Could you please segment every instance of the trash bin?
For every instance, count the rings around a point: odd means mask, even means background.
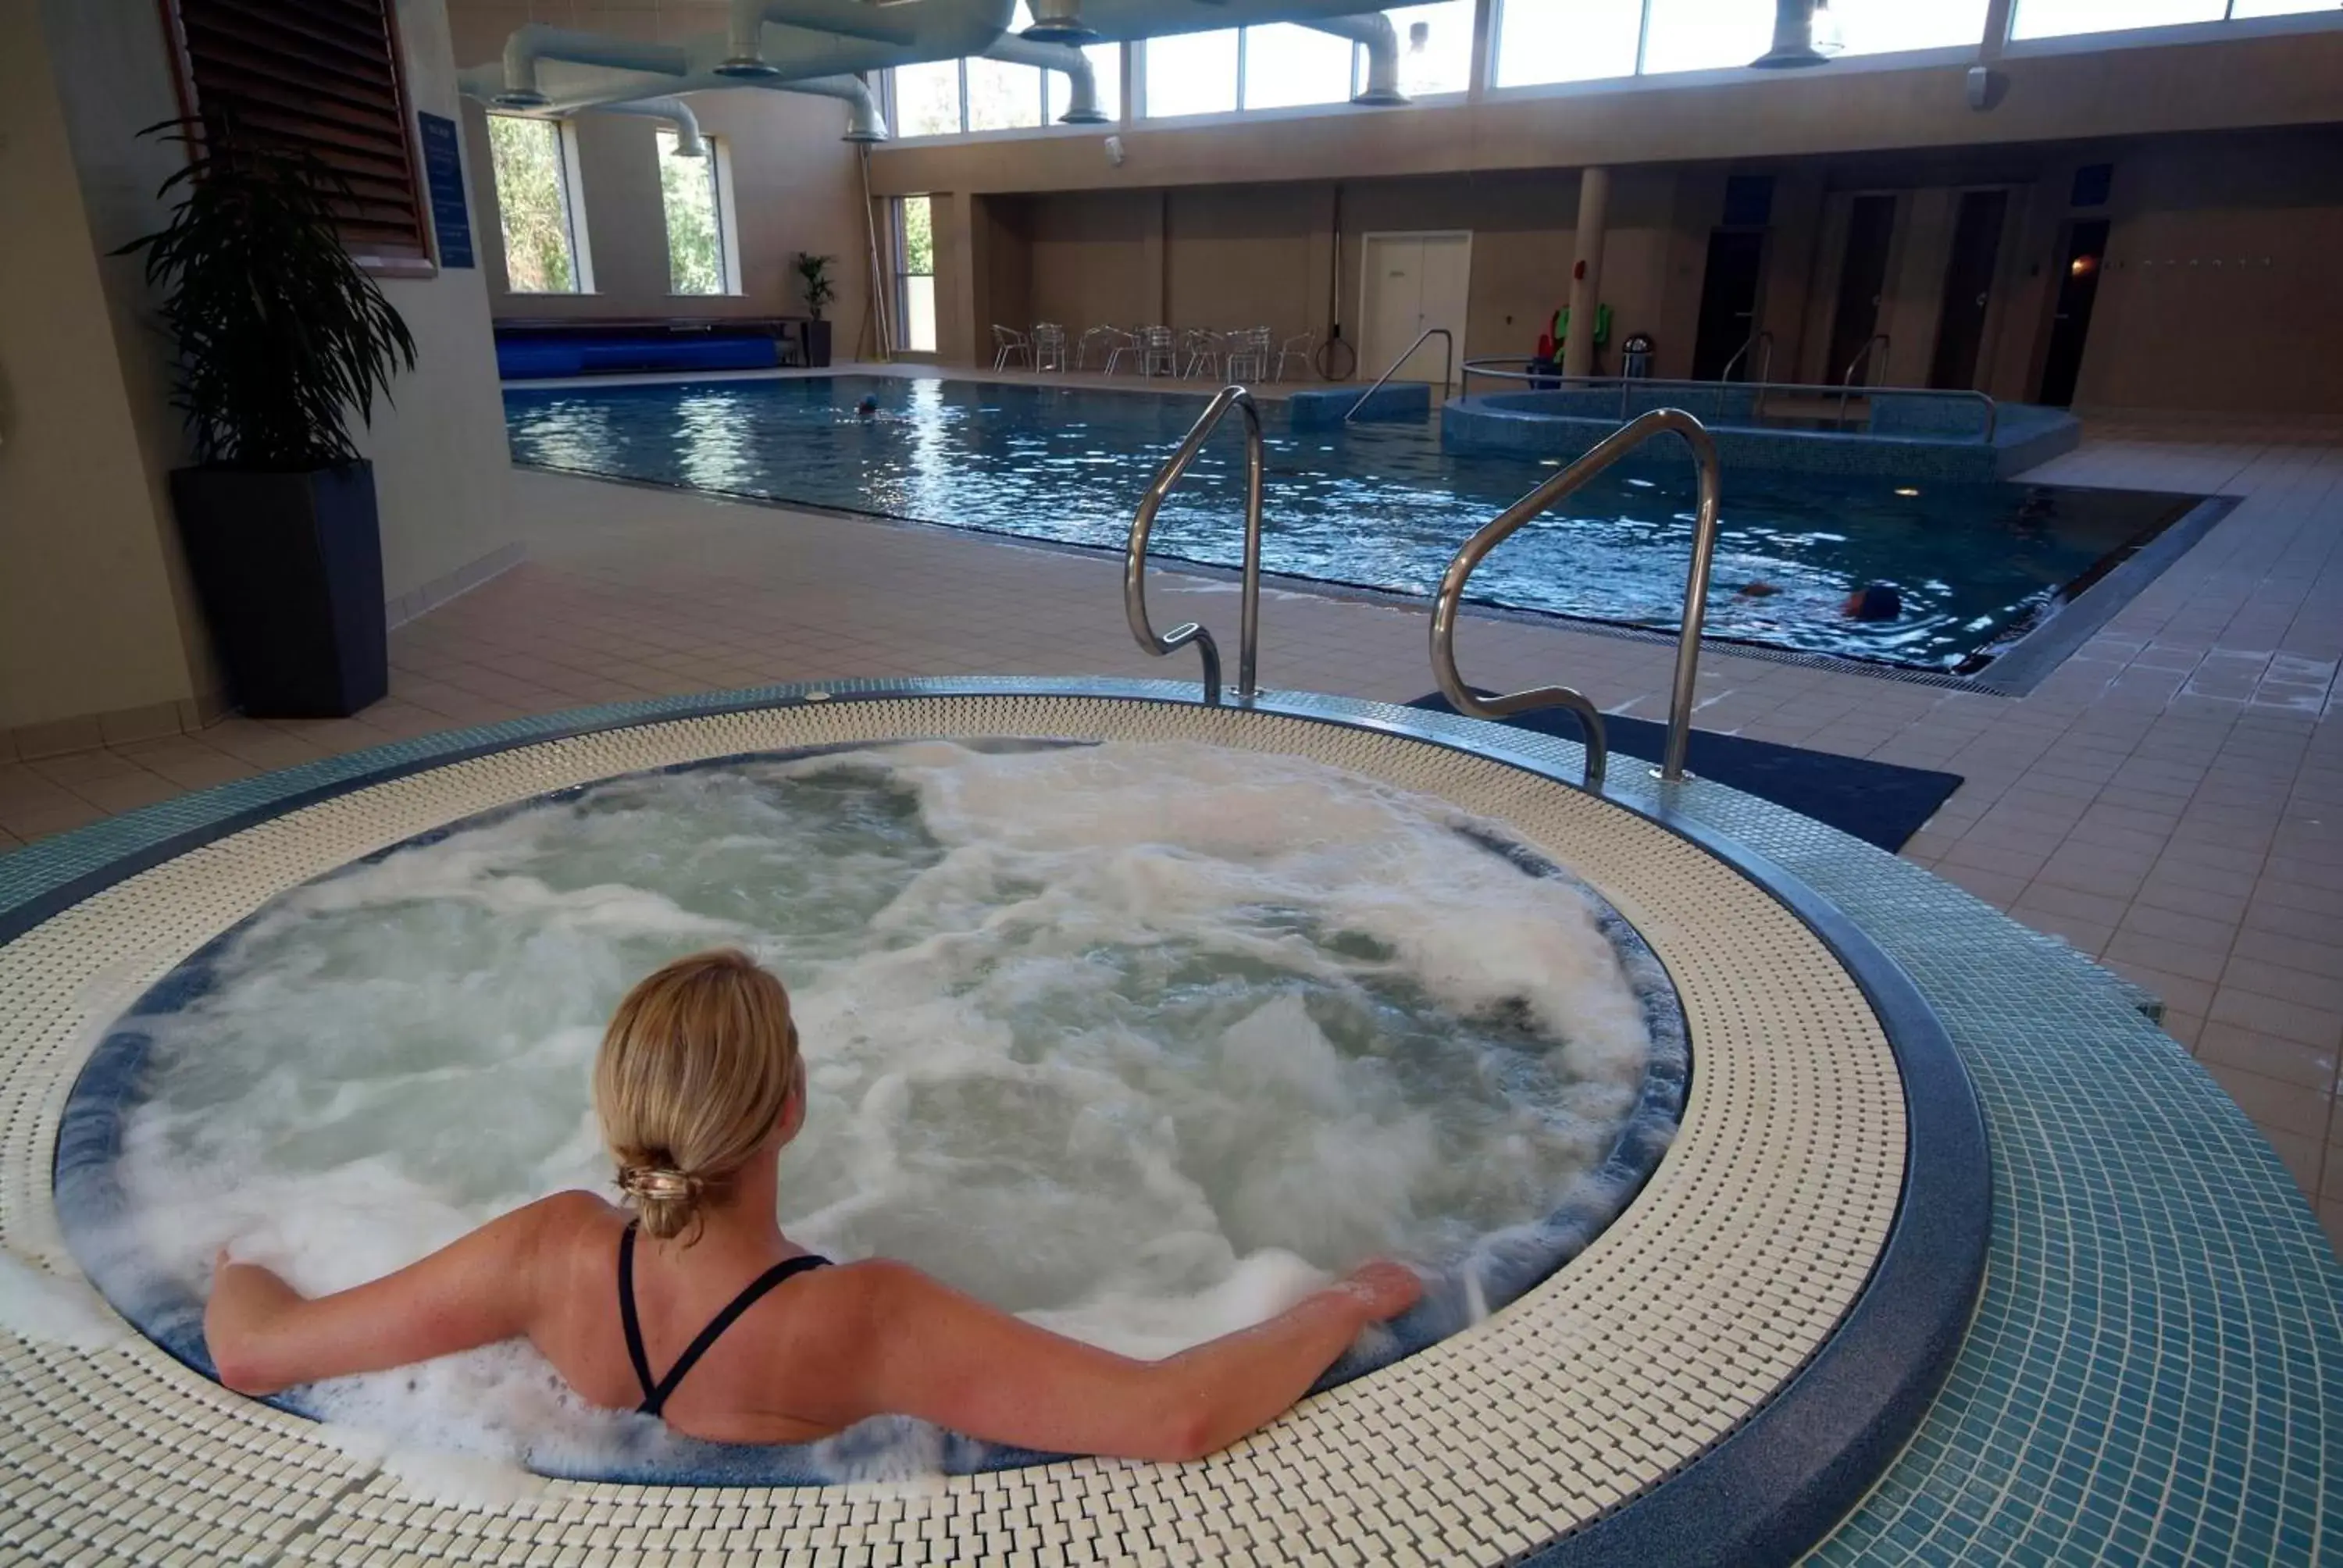
[[[1650,378],[1655,346],[1654,340],[1648,334],[1638,332],[1628,337],[1622,345],[1622,376],[1626,378]]]

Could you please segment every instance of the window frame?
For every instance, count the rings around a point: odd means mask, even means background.
[[[504,118],[547,126],[553,131],[557,177],[574,286],[567,290],[523,289],[513,286],[509,251],[506,236],[504,206],[495,167],[496,151],[492,134],[488,139],[490,189],[497,195],[498,252],[505,294],[514,297],[552,298],[594,295],[596,289],[582,197],[580,168],[575,125],[567,119],[494,110],[487,111],[488,119]]]
[[[407,80],[407,62],[396,3],[346,7],[366,15],[336,17],[328,7],[321,14],[313,0],[297,13],[314,27],[329,31],[335,25],[348,26],[379,18],[387,82],[387,109],[397,122],[397,135],[372,156],[387,158],[387,147],[394,144],[401,166],[395,174],[372,176],[392,185],[404,184],[404,201],[382,204],[403,208],[404,226],[413,237],[392,240],[344,237],[346,251],[360,266],[387,276],[431,277],[440,271],[436,227],[432,220],[413,95]],[[160,0],[166,47],[170,56],[175,95],[182,118],[197,119],[203,111],[204,50],[191,33],[185,9],[188,0]],[[232,101],[236,95],[225,90],[218,95]],[[392,225],[370,223],[367,227],[387,228]],[[206,30],[200,18],[196,31]]]
[[[682,292],[675,289],[672,230],[667,226],[668,210],[664,173],[667,159],[672,156],[663,143],[679,139],[679,130],[663,122],[655,127],[653,138],[654,157],[661,160],[661,214],[669,263],[669,298],[680,300],[738,297],[743,295],[729,152],[724,137],[701,131],[715,233],[715,260],[718,272],[718,288],[705,292]]]
[[[935,356],[940,353],[940,324],[935,320],[933,236],[934,228],[933,193],[916,193],[892,197],[890,226],[892,231],[890,260],[898,341],[893,346],[897,353]],[[915,200],[928,202],[930,256],[930,268],[926,274],[910,271],[909,232],[906,214],[909,202]],[[921,276],[930,280],[930,326],[935,340],[925,347],[915,347],[910,343],[912,314],[910,306],[910,279]]]

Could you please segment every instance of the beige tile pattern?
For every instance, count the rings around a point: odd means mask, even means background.
[[[1507,766],[1401,738],[1253,712],[1035,696],[799,705],[636,727],[504,750],[330,798],[202,846],[93,895],[0,949],[11,1051],[0,1068],[0,1241],[22,1257],[62,1257],[49,1156],[65,1099],[102,1023],[212,935],[309,878],[443,822],[568,784],[709,757],[902,736],[1027,734],[1230,747],[1302,756],[1453,800],[1575,869],[1652,937],[1704,1051],[1677,1134],[1638,1200],[1560,1271],[1475,1328],[1317,1396],[1238,1444],[1186,1467],[1083,1459],[990,1473],[842,1486],[666,1489],[546,1482],[505,1505],[467,1509],[413,1497],[346,1438],[226,1392],[141,1339],[94,1352],[0,1337],[0,1537],[36,1561],[149,1564],[193,1539],[206,1561],[585,1563],[627,1561],[1025,1563],[1229,1561],[1228,1541],[1250,1541],[1257,1563],[1505,1563],[1667,1478],[1733,1430],[1813,1354],[1861,1291],[1895,1221],[1907,1149],[1903,1095],[1889,1044],[1861,990],[1820,940],[1760,889],[1644,817]]]
[[[2169,1027],[2258,1121],[2318,1205],[2331,1235],[2343,1239],[2343,1116],[2335,1101],[2343,1037],[2343,739],[2335,680],[2343,652],[2343,441],[2332,428],[2096,422],[2084,447],[2032,475],[2044,480],[2235,495],[2238,508],[2031,694],[2016,700],[1711,652],[1702,667],[1702,727],[1960,773],[1967,779],[1905,853],[2030,925],[2058,935],[2163,997]],[[513,489],[530,557],[520,567],[395,632],[393,696],[354,720],[274,724],[233,719],[196,734],[0,767],[0,849],[201,784],[414,733],[604,700],[800,679],[961,672],[1193,676],[1193,659],[1150,660],[1123,625],[1117,561],[928,528],[740,505],[639,487],[522,473]],[[1405,701],[1432,687],[1420,609],[1274,589],[1264,608],[1262,670],[1269,684]],[[1611,710],[1664,717],[1671,652],[1664,645],[1489,618],[1470,622],[1459,640],[1468,678],[1505,688],[1565,679]],[[1150,593],[1159,627],[1192,616],[1216,628],[1233,658],[1234,585],[1161,573]]]

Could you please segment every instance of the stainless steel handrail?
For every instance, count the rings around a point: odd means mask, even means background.
[[[1441,387],[1441,398],[1445,399],[1449,387],[1454,383],[1454,339],[1449,329],[1436,327],[1424,329],[1414,341],[1359,398],[1344,417],[1343,424],[1349,424],[1375,392],[1381,389],[1430,337],[1438,335],[1444,342],[1443,377]]]
[[[1774,335],[1769,331],[1761,331],[1744,343],[1728,361],[1716,378],[1720,382],[1731,382],[1733,370],[1750,354],[1753,347],[1763,347],[1758,361],[1759,367],[1755,381],[1764,383],[1769,375],[1774,346]]]
[[[1217,393],[1173,455],[1158,471],[1135,514],[1127,546],[1124,596],[1128,624],[1141,648],[1160,658],[1192,642],[1198,647],[1202,663],[1202,699],[1206,705],[1220,705],[1222,683],[1220,652],[1209,630],[1191,621],[1159,636],[1152,628],[1145,605],[1144,582],[1147,543],[1161,504],[1195,459],[1207,438],[1232,406],[1242,410],[1245,423],[1247,485],[1242,590],[1238,699],[1249,703],[1256,692],[1265,452],[1259,412],[1251,393],[1240,386],[1227,386]]]
[[[1695,527],[1672,689],[1667,737],[1659,777],[1669,781],[1682,780],[1695,689],[1698,657],[1721,506],[1721,471],[1716,447],[1704,425],[1684,410],[1669,408],[1647,411],[1614,432],[1477,531],[1453,558],[1436,596],[1431,630],[1432,664],[1442,692],[1459,713],[1492,720],[1544,707],[1566,707],[1579,718],[1585,738],[1585,788],[1599,793],[1607,769],[1607,739],[1601,713],[1582,693],[1566,687],[1538,688],[1485,699],[1474,695],[1458,674],[1453,644],[1463,591],[1473,571],[1498,544],[1651,437],[1670,430],[1683,437],[1693,450],[1698,483]]]
[[[1564,377],[1557,371],[1513,370],[1503,367],[1538,363],[1533,357],[1482,357],[1464,362],[1464,373],[1544,387],[1576,387],[1670,391],[1722,398],[1728,393],[1775,394],[1806,394],[1830,399],[1849,390],[1841,387],[1813,383],[1777,383],[1767,381],[1721,382],[1653,378],[1624,378],[1610,376]],[[1971,389],[1879,386],[1862,388],[1867,400],[1886,397],[1918,397],[1967,400],[1982,409],[1982,425],[1976,439],[1990,443],[1997,430],[1997,403],[1989,395]],[[1731,423],[1720,413],[1715,423]]]
[[[1843,375],[1836,419],[1837,427],[1843,431],[1845,426],[1847,405],[1852,394],[1855,372],[1871,356],[1873,348],[1883,344],[1891,344],[1890,335],[1884,333],[1875,333],[1866,342],[1864,347],[1848,364]]]
[[[1875,333],[1866,342],[1864,347],[1848,364],[1843,375],[1841,384],[1844,387],[1854,386],[1854,376],[1857,368],[1863,367],[1875,347],[1884,344],[1892,345],[1891,335],[1885,333]]]

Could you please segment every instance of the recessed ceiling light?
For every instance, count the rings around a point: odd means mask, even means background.
[[[1896,489],[1895,494],[1900,497],[1912,498],[1917,497],[1922,493],[1916,487],[1902,487]]]

